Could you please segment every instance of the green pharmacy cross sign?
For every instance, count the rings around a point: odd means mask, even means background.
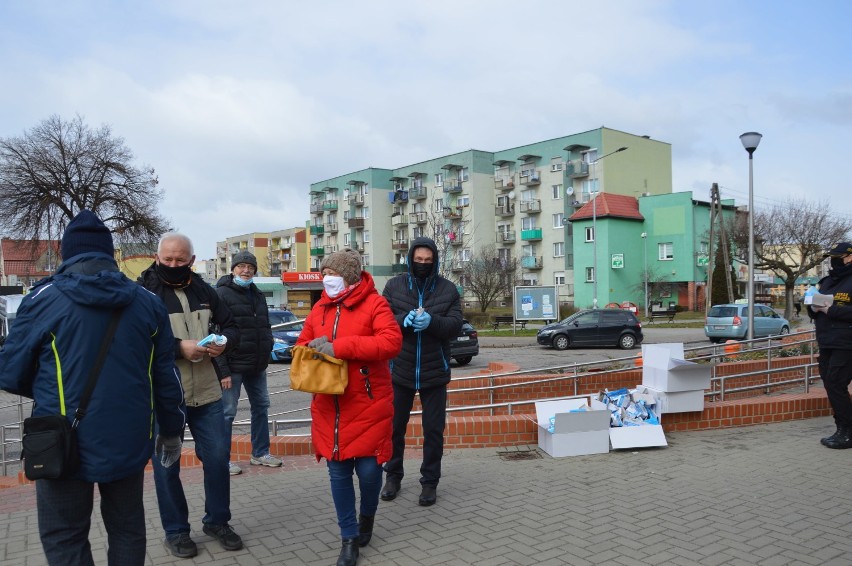
[[[697,266],[708,266],[709,264],[709,256],[698,256],[697,259]]]
[[[624,254],[612,254],[611,265],[613,269],[620,269],[624,268]]]

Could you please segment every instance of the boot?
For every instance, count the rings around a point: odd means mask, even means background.
[[[355,566],[357,562],[359,555],[358,538],[344,538],[342,541],[342,548],[335,566]]]
[[[358,543],[359,547],[364,547],[368,545],[371,539],[373,530],[375,516],[369,516],[361,515],[359,518],[359,532]]]
[[[847,449],[852,448],[852,428],[846,427],[838,427],[838,431],[833,436],[821,440],[822,444],[828,448],[837,449]]]
[[[381,492],[381,499],[385,501],[391,501],[395,499],[397,495],[401,488],[401,482],[399,478],[388,476],[384,487]]]

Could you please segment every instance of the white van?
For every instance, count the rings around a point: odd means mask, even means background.
[[[18,309],[25,295],[20,294],[16,295],[12,295],[0,296],[0,345],[3,344],[10,331]]]

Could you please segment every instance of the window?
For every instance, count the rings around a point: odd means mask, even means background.
[[[350,233],[344,233],[343,241],[343,245],[346,247],[350,247]]]
[[[553,245],[553,257],[564,257],[565,253],[565,247],[564,242],[555,242]]]
[[[443,184],[443,173],[436,173],[435,176],[435,186],[442,186]]]
[[[363,207],[362,210],[361,217],[365,219],[371,218],[370,217],[370,211],[369,207]]]
[[[709,254],[709,243],[707,242],[700,242],[698,251],[699,255],[706,256]]]
[[[555,272],[554,275],[554,284],[557,285],[565,285],[566,279],[565,273],[563,272]]]
[[[551,186],[552,194],[552,199],[558,200],[563,198],[563,184],[556,184]]]
[[[434,202],[434,211],[437,212],[442,212],[444,207],[444,203],[443,199],[436,199]]]
[[[588,282],[593,282],[595,281],[594,276],[595,276],[594,271],[594,267],[586,267],[585,270],[585,281]]]
[[[466,262],[470,261],[472,257],[472,250],[469,248],[465,248],[461,250],[460,257],[461,261]]]
[[[370,241],[370,234],[369,230],[364,230],[363,233],[363,242],[365,243],[369,243]]]
[[[470,205],[470,199],[469,195],[459,195],[457,199],[457,201],[456,205],[459,207],[466,207]]]
[[[588,242],[594,242],[595,237],[594,232],[594,227],[589,227],[585,228],[585,241]]]
[[[369,266],[370,264],[370,256],[366,254],[365,254],[361,256],[362,267],[363,266]]]
[[[469,180],[469,171],[467,167],[464,167],[458,170],[458,181],[460,182],[464,182]]]
[[[343,212],[343,221],[345,222],[349,220],[350,216],[350,210],[347,210]]]
[[[573,258],[573,254],[567,254],[566,256],[565,263],[566,267],[570,269],[573,269],[574,265]]]
[[[425,230],[422,226],[417,226],[413,229],[412,233],[412,237],[415,238],[425,236]]]
[[[658,243],[658,259],[662,261],[673,260],[673,245],[670,241],[669,243]]]
[[[563,159],[560,157],[556,157],[551,159],[551,172],[557,172],[563,170]]]
[[[582,159],[584,163],[589,164],[597,160],[597,153],[598,153],[597,149],[593,149],[585,152],[582,155]]]
[[[558,213],[552,215],[553,225],[552,223],[553,228],[563,228],[564,224],[564,213]]]
[[[527,217],[522,219],[522,225],[521,230],[533,230],[537,228],[536,221],[536,217]]]

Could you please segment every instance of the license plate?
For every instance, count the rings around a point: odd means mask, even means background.
[[[717,325],[712,328],[715,330],[725,330],[727,327],[723,325]]]
[[[469,337],[467,336],[461,336],[457,338],[457,341],[468,341],[469,339]]]

